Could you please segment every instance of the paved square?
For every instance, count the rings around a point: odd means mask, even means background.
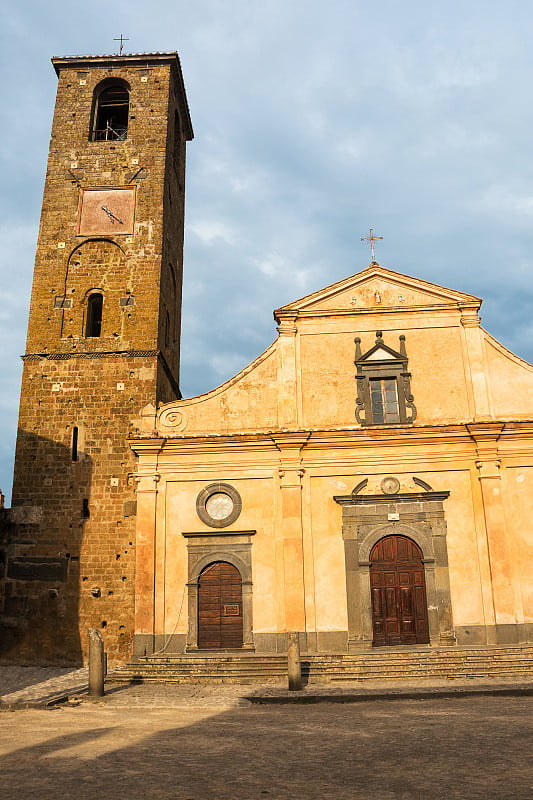
[[[531,698],[459,698],[428,700],[376,701],[354,704],[330,704],[233,708],[130,708],[84,703],[77,707],[60,707],[51,711],[31,710],[0,713],[0,794],[6,798],[53,798],[57,800],[133,800],[142,799],[205,800],[331,798],[338,800],[411,800],[415,798],[477,800],[525,800],[533,795],[533,773],[531,763]]]

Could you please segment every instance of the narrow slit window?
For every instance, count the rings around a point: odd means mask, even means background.
[[[129,90],[119,84],[106,87],[100,92],[96,100],[93,134],[92,139],[98,141],[122,140],[127,138],[129,111]]]
[[[88,300],[87,313],[86,336],[95,338],[100,337],[102,324],[103,300],[103,295],[99,293],[95,293],[90,296]]]
[[[170,315],[167,309],[165,317],[165,348],[169,348],[171,344],[171,326]]]
[[[370,391],[372,418],[373,424],[392,423],[400,423],[397,383],[396,378],[377,378],[375,379],[370,379]]]
[[[77,426],[74,426],[72,432],[72,461],[77,463],[78,459],[78,442],[79,430]]]

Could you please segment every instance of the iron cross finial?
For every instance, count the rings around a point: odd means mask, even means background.
[[[369,237],[361,237],[361,241],[370,241],[371,247],[372,263],[376,263],[375,262],[374,241],[378,240],[382,240],[384,238],[381,236],[375,236],[371,227]]]
[[[129,38],[123,37],[122,33],[119,38],[114,38],[114,41],[116,41],[120,42],[120,49],[119,54],[122,54],[124,43],[124,42],[129,41]]]

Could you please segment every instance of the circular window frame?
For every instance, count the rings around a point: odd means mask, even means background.
[[[218,482],[209,485],[202,490],[198,495],[196,501],[196,508],[198,516],[203,523],[213,528],[223,528],[227,527],[237,520],[242,510],[242,501],[239,493],[234,487],[226,483]],[[233,510],[228,516],[220,520],[212,517],[207,510],[206,505],[210,497],[218,493],[223,493],[228,495],[233,502]]]
[[[380,484],[381,491],[386,495],[390,496],[398,494],[400,489],[400,482],[396,476],[389,475],[384,477]]]

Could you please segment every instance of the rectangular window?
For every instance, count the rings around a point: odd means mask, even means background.
[[[370,390],[372,421],[373,424],[395,423],[400,423],[397,384],[396,378],[378,378],[376,379],[370,379]]]

